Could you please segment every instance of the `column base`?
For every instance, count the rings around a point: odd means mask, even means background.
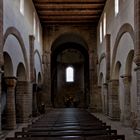
[[[139,129],[135,129],[134,131],[134,135],[135,134],[140,136],[140,127]]]
[[[122,123],[122,125],[126,127],[130,127],[131,126],[130,121],[131,120],[124,120]]]
[[[6,128],[4,129],[9,130],[14,130],[18,127],[16,126],[6,126]]]
[[[120,121],[120,117],[110,116],[108,116],[109,119],[115,121]]]

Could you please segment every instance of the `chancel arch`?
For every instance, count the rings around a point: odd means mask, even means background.
[[[72,42],[73,35],[69,34],[65,36],[63,36],[63,35],[55,41],[52,47],[51,62],[51,66],[52,74],[51,72],[52,86],[51,90],[52,88],[51,98],[54,106],[57,107],[87,107],[89,104],[89,99],[87,91],[89,91],[89,58],[88,54],[87,47],[85,44],[84,40],[80,40],[81,38],[77,36],[78,40],[74,39]],[[68,67],[73,77],[71,77],[70,81],[67,82],[67,75],[66,71]]]

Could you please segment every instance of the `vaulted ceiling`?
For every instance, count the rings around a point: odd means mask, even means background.
[[[42,23],[43,24],[50,25],[69,24],[89,24],[96,25],[98,22],[104,7],[106,0],[33,0],[35,6],[40,19]]]

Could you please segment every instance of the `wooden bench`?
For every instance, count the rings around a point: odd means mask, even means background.
[[[72,137],[68,136],[70,137],[65,136],[61,137],[27,137],[25,138],[26,137],[19,138],[15,138],[11,137],[4,139],[7,140],[125,140],[125,136],[123,135],[113,135],[109,136],[105,135],[100,135],[102,136],[89,136],[85,137],[81,136],[70,136]]]
[[[37,132],[39,131],[35,132],[15,132],[15,137],[51,137],[66,136],[88,136],[103,135],[117,135],[117,131],[115,130],[92,130],[88,131],[74,130],[65,130],[63,131],[51,131],[41,132],[43,131]]]

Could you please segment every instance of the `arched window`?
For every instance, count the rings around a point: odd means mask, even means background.
[[[24,16],[24,0],[20,0],[20,11]]]
[[[106,13],[104,13],[103,26],[103,30],[104,32],[103,33],[105,37],[106,34]]]
[[[66,82],[74,82],[74,68],[69,66],[69,67],[66,68]]]
[[[119,12],[119,0],[115,0],[115,17]]]
[[[102,34],[103,36],[102,29],[102,22],[100,22],[100,43],[102,43]]]
[[[33,13],[33,33],[35,37],[36,35],[36,15],[34,11]]]

